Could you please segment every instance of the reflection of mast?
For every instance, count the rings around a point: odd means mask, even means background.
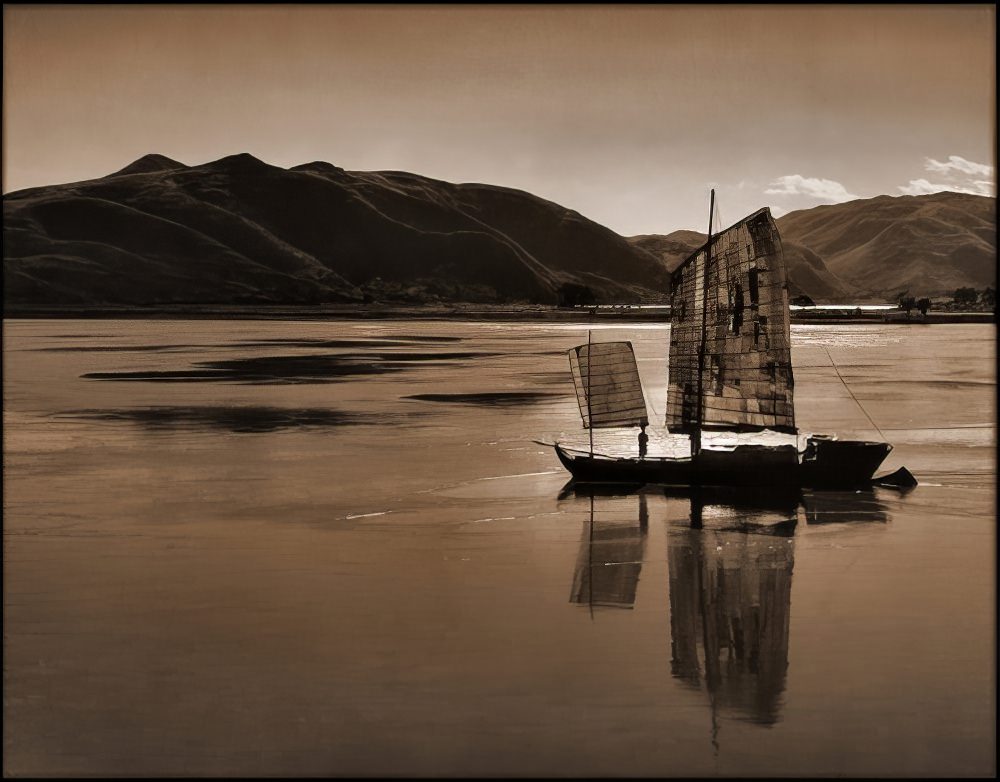
[[[594,495],[591,491],[589,499],[589,506],[590,512],[588,530],[587,569],[588,574],[592,572],[593,564],[593,544],[594,518]],[[587,581],[588,587],[588,603],[591,619],[593,622],[593,579],[588,577]],[[589,397],[589,387],[588,389],[588,399]]]
[[[718,731],[717,706],[715,694],[719,680],[718,661],[715,655],[705,654],[705,675],[710,700],[712,733],[712,744],[716,754],[719,748],[718,739]],[[711,631],[713,623],[708,621],[703,621],[705,617],[712,616],[706,601],[706,592],[702,569],[698,568],[696,575],[700,614],[703,618],[702,625],[702,632],[703,648],[707,650],[717,648],[717,639]],[[698,506],[697,513],[698,529],[701,525],[701,511],[699,498],[695,498],[692,504],[692,508]],[[696,519],[693,511],[692,516],[692,523]]]
[[[595,521],[593,493],[590,499],[590,518],[587,534],[582,537],[570,598],[570,602],[601,607],[633,608],[635,601],[645,548],[648,519],[648,512],[645,495],[639,494],[639,522]]]
[[[737,716],[767,726],[779,720],[780,696],[784,689],[787,664],[793,548],[791,538],[751,535],[738,532],[691,529],[672,535],[668,545],[671,616],[672,675],[697,688],[703,677],[713,710],[713,735],[717,712],[735,712]]]

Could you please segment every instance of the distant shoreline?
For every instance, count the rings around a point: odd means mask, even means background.
[[[589,322],[670,322],[663,310],[655,311],[630,308],[599,310],[593,314],[582,308],[561,308],[538,305],[456,305],[393,306],[389,305],[244,306],[236,305],[180,305],[136,308],[122,307],[77,307],[22,309],[2,313],[4,320],[33,319],[205,319],[259,320],[377,320],[442,319],[451,320]],[[908,320],[902,311],[867,311],[857,314],[840,310],[799,310],[791,312],[791,323],[796,324],[852,323],[861,324],[888,323],[922,325],[952,323],[996,323],[996,315],[991,312],[928,312],[925,318],[914,312]]]

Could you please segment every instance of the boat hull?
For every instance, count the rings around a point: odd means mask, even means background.
[[[855,441],[822,440],[811,444],[801,457],[794,446],[741,445],[727,450],[705,449],[693,458],[617,458],[569,452],[558,445],[554,446],[558,459],[577,481],[591,483],[650,483],[678,486],[707,486],[762,487],[852,488],[868,484],[892,447],[886,443]]]
[[[875,473],[893,447],[887,443],[863,441],[825,439],[821,440],[810,440],[809,445],[802,457],[799,468],[801,486],[812,488],[827,489],[852,488],[870,483]]]

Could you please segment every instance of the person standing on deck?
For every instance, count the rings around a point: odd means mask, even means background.
[[[646,424],[642,424],[638,437],[639,457],[640,459],[644,459],[647,452],[648,436],[645,431]]]

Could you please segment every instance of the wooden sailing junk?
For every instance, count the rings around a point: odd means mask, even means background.
[[[592,446],[587,454],[555,444],[556,456],[578,481],[657,483],[688,486],[717,485],[726,486],[851,487],[867,483],[892,448],[885,442],[845,441],[822,435],[809,437],[801,454],[796,445],[743,444],[722,449],[702,446],[702,431],[797,433],[794,415],[789,308],[786,275],[780,237],[769,209],[765,207],[713,236],[710,219],[708,241],[672,273],[671,326],[666,424],[669,432],[690,436],[689,457],[620,457],[595,454]],[[631,342],[589,343],[570,350],[570,361],[585,428],[645,425],[648,418]]]

